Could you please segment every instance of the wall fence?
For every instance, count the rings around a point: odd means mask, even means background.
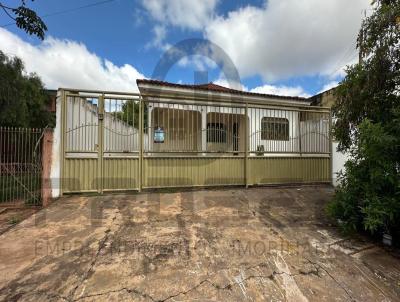
[[[42,146],[44,129],[40,129],[5,127],[0,127],[0,205],[40,205],[42,202]]]

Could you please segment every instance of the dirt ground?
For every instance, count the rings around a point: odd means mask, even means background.
[[[97,196],[71,196],[57,200],[46,209],[38,212],[1,235],[0,264],[0,300],[6,301],[242,301],[400,301],[400,262],[395,253],[361,238],[345,238],[326,219],[324,208],[334,192],[329,186],[309,187],[203,190],[187,192]]]
[[[30,207],[24,206],[23,202],[22,204],[18,205],[12,205],[8,206],[0,205],[0,235],[5,232],[11,228],[16,224],[17,224],[39,210],[41,208],[35,207]]]

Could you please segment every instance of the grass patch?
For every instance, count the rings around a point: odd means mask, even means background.
[[[13,216],[9,219],[9,223],[10,225],[14,225],[20,222],[21,220],[22,219],[18,216]]]
[[[40,194],[41,188],[41,177],[37,175],[31,175],[22,174],[14,176],[6,175],[0,177],[0,203],[5,202],[13,202],[19,200],[23,200],[27,204],[32,205],[36,205],[40,203],[41,198]]]

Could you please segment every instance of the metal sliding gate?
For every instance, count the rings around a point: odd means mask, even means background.
[[[136,190],[140,188],[139,165],[140,136],[139,131],[141,115],[140,113],[141,103],[138,95],[134,94],[110,93],[99,93],[76,91],[62,91],[62,155],[63,159],[62,170],[62,192],[96,192],[126,190]]]
[[[226,185],[256,185],[286,183],[331,183],[331,146],[330,127],[331,121],[329,109],[318,107],[268,104],[245,102],[212,101],[198,98],[174,98],[170,96],[129,94],[114,92],[101,92],[70,90],[61,90],[61,108],[62,192],[98,192],[128,190],[138,190],[149,188],[211,186]]]

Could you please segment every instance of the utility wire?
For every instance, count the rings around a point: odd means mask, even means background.
[[[352,42],[345,51],[339,60],[335,65],[334,70],[327,76],[329,77],[333,76],[336,72],[343,68],[345,63],[346,64],[351,63],[351,61],[355,58],[357,54],[356,49],[357,51],[357,44],[356,42]],[[367,16],[367,11],[373,11],[373,9],[367,8],[361,10],[361,14],[364,15],[364,20]]]
[[[352,42],[347,48],[344,52],[343,54],[334,66],[334,67],[333,71],[327,76],[330,77],[334,75],[334,74],[342,68],[343,68],[345,64],[351,63],[351,62],[355,57],[357,54],[356,50],[356,46],[354,42]]]
[[[102,0],[104,1],[100,1],[92,3],[82,6],[64,10],[59,11],[43,15],[41,18],[45,18],[54,16],[68,13],[88,8],[102,5],[108,3],[117,1],[115,0]],[[7,27],[17,24],[14,22],[0,26],[3,27]]]

